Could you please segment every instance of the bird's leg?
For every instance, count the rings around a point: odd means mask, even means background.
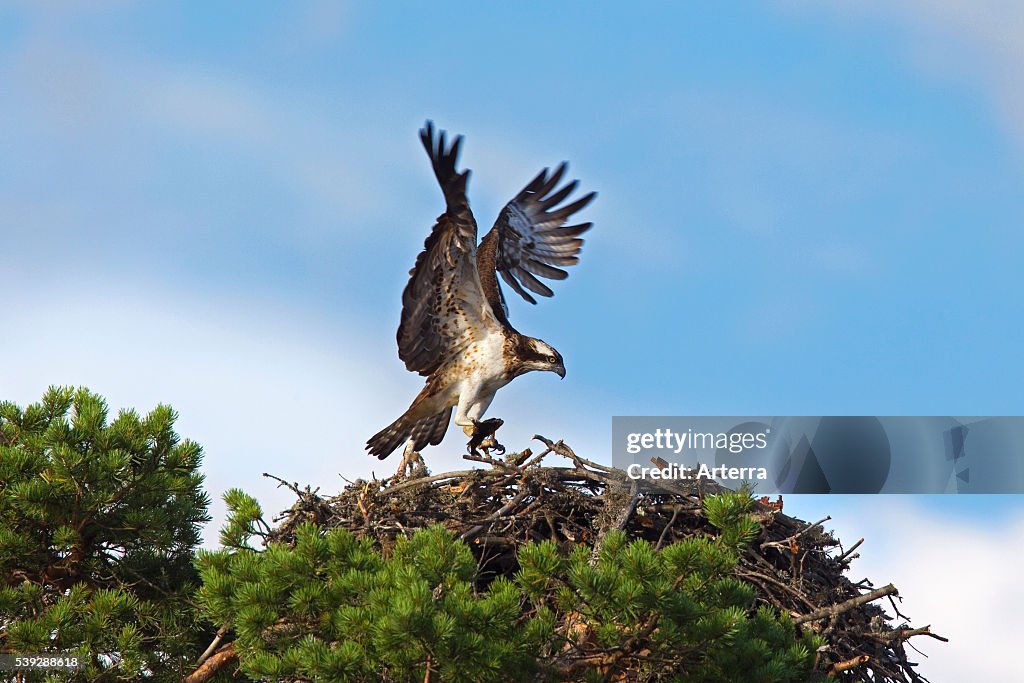
[[[427,471],[425,463],[419,452],[415,450],[413,439],[409,439],[404,449],[402,459],[396,474],[396,478],[413,478],[421,476],[425,476]]]
[[[503,424],[503,420],[499,418],[491,418],[486,420],[480,421],[474,419],[471,426],[463,429],[471,437],[467,447],[470,454],[479,455],[478,449],[483,449],[484,451],[497,450],[499,455],[505,454],[505,448],[495,439],[495,433]]]

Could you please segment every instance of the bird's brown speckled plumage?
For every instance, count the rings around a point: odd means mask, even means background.
[[[462,140],[458,135],[448,147],[444,131],[436,137],[430,121],[419,133],[445,197],[446,209],[438,218],[415,263],[402,297],[403,307],[397,338],[400,356],[407,368],[428,378],[424,387],[404,415],[367,441],[368,452],[383,459],[406,441],[415,451],[442,441],[453,409],[457,407],[456,422],[465,428],[473,426],[489,405],[496,391],[517,376],[531,370],[550,370],[565,376],[561,355],[544,342],[518,333],[510,323],[498,275],[526,300],[535,303],[529,292],[549,297],[554,292],[536,277],[564,279],[568,273],[557,266],[574,265],[583,242],[578,236],[591,227],[590,222],[566,227],[566,220],[593,200],[594,192],[564,206],[557,207],[576,187],[576,180],[556,190],[567,166],[563,163],[552,174],[546,168],[504,207],[494,226],[477,246],[477,226],[465,194],[469,172],[455,169]]]

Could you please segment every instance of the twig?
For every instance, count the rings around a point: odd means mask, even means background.
[[[832,666],[829,672],[829,676],[833,677],[837,674],[867,663],[870,659],[870,657],[866,655],[862,655],[843,661],[837,663]]]
[[[317,491],[310,491],[308,487],[307,487],[306,491],[299,489],[296,484],[288,482],[281,478],[274,475],[264,472],[262,476],[273,479],[279,482],[278,487],[284,486],[288,488],[301,498],[305,498],[308,495],[315,495]]]
[[[214,652],[216,650],[227,631],[227,627],[220,627],[212,641],[196,662],[197,666],[202,665]]]
[[[864,542],[865,538],[861,538],[847,550],[842,554],[836,558],[836,561],[840,563],[848,559],[853,559],[852,553]]]
[[[676,506],[673,511],[671,518],[662,531],[654,550],[660,550],[667,535],[678,517],[680,507]]]
[[[893,609],[898,617],[904,620],[909,622],[910,618],[905,615],[901,613],[892,595],[891,597],[890,595],[889,600]]]
[[[585,466],[606,473],[614,472],[615,469],[588,460],[579,456],[566,444],[561,440],[554,442],[540,435],[534,434],[532,438],[541,441],[551,451],[570,459],[581,469]]]
[[[552,452],[550,448],[545,448],[544,450],[530,457],[523,463],[519,467],[520,470],[524,470],[539,463],[544,457]],[[531,449],[525,449],[524,452],[527,452]]]
[[[508,514],[526,497],[529,492],[524,489],[497,511],[483,520],[475,526],[459,535],[462,540],[467,540],[471,538],[476,534],[483,530],[488,523],[495,521]]]
[[[815,621],[830,617],[834,617],[847,611],[853,608],[885,596],[890,595],[897,594],[897,589],[892,583],[870,592],[855,597],[840,603],[819,609],[805,615],[802,615],[794,619],[794,623],[799,624],[811,621]]]
[[[234,641],[224,646],[208,659],[194,671],[190,674],[183,678],[182,683],[204,683],[214,677],[223,669],[236,661],[238,657],[234,647]]]
[[[887,642],[894,640],[902,641],[918,635],[925,635],[943,642],[949,642],[949,639],[934,633],[930,629],[930,624],[922,627],[911,629],[898,628],[890,631],[880,632],[872,632],[865,634]]]
[[[487,455],[482,455],[471,453],[467,453],[462,456],[464,460],[467,460],[479,462],[491,465],[492,467],[504,469],[514,469],[513,465],[504,461],[493,458]]]
[[[760,548],[763,549],[771,547],[776,548],[787,548],[795,553],[794,547],[796,547],[795,541],[801,536],[816,527],[833,518],[829,515],[820,520],[805,527],[796,533],[784,539],[773,541],[767,541],[761,544]]]
[[[472,469],[468,470],[454,471],[404,481],[393,485],[384,486],[383,492],[388,493],[394,493],[403,489],[421,485],[426,485],[446,479],[464,478],[482,470]]]

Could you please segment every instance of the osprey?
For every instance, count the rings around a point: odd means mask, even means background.
[[[369,453],[383,459],[405,442],[404,469],[424,446],[441,443],[455,408],[455,421],[470,438],[470,452],[480,447],[504,450],[492,437],[502,420],[480,420],[499,388],[528,371],[547,371],[566,376],[562,356],[545,341],[523,335],[512,327],[497,275],[528,302],[537,303],[528,291],[549,298],[554,292],[537,277],[564,280],[568,272],[558,267],[576,264],[583,240],[578,237],[592,226],[591,222],[565,226],[568,219],[587,205],[596,196],[593,192],[559,208],[579,184],[575,180],[557,188],[567,167],[564,161],[552,174],[546,167],[504,207],[493,227],[477,245],[477,226],[466,195],[469,172],[455,169],[463,137],[457,136],[448,147],[443,130],[437,138],[430,120],[419,133],[446,201],[446,211],[440,215],[415,263],[402,296],[403,306],[397,336],[399,356],[408,369],[426,377],[426,384],[404,414],[366,442]]]

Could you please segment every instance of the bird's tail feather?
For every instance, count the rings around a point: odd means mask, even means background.
[[[440,443],[444,436],[451,418],[452,407],[436,414],[417,419],[410,416],[410,410],[368,440],[367,449],[371,455],[384,459],[409,439],[413,440],[414,449],[418,451],[428,445],[436,445]]]

